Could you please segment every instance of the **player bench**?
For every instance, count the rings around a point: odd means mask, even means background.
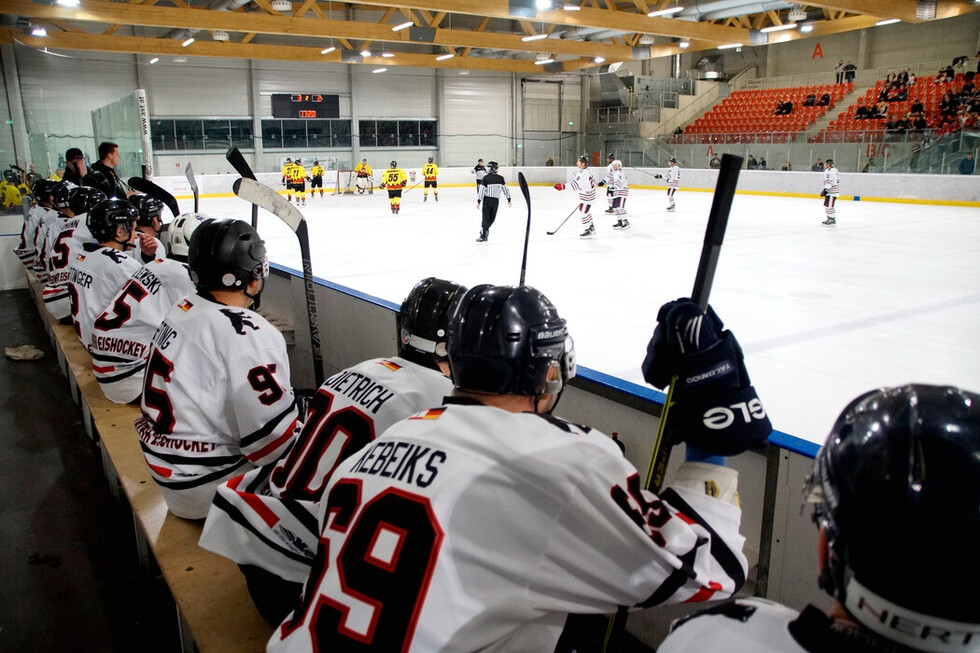
[[[133,424],[140,412],[138,406],[117,404],[106,399],[91,369],[91,357],[79,341],[73,327],[61,324],[52,318],[44,307],[40,285],[28,270],[30,289],[74,398],[82,410],[86,431],[101,450],[104,469],[112,494],[127,501],[134,515],[140,558],[145,561],[152,555],[175,601],[183,651],[207,653],[245,653],[263,650],[273,631],[254,607],[243,576],[234,562],[198,547],[203,522],[182,519],[170,513],[146,465]]]

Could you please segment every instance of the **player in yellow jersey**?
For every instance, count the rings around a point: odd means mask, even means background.
[[[307,174],[305,169],[301,164],[301,160],[297,158],[288,172],[287,178],[292,188],[297,204],[301,203],[305,206],[306,194],[306,180]]]
[[[311,188],[310,193],[312,198],[318,189],[321,197],[324,195],[323,186],[323,181],[324,169],[316,159],[313,166],[310,171]]]
[[[422,174],[424,178],[424,197],[423,202],[427,201],[429,187],[433,188],[434,201],[438,202],[437,178],[438,172],[438,168],[434,163],[432,157],[429,157],[426,165],[422,169]]]
[[[405,186],[407,182],[407,177],[405,172],[397,167],[397,162],[392,159],[390,168],[385,171],[382,176],[382,182],[380,186],[383,189],[387,189],[392,214],[399,214],[402,190]]]
[[[359,194],[363,194],[365,190],[369,190],[369,194],[373,194],[373,174],[372,169],[365,157],[362,161],[355,166],[356,184]]]
[[[283,165],[281,174],[282,178],[282,183],[286,189],[287,196],[287,200],[292,201],[293,194],[289,180],[289,170],[293,164],[291,158],[287,158],[285,164]]]

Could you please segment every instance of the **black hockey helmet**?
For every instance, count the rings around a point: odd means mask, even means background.
[[[54,183],[51,188],[50,193],[52,200],[53,206],[58,209],[68,209],[71,194],[80,187],[71,182],[61,181]]]
[[[292,159],[287,157],[286,162],[287,163],[292,163]]]
[[[975,643],[965,646],[964,633],[976,634],[980,625],[980,610],[975,602],[963,600],[957,589],[980,585],[980,409],[980,395],[949,387],[914,384],[872,391],[853,400],[840,414],[817,458],[805,488],[805,500],[815,505],[814,520],[823,528],[829,551],[827,565],[820,577],[820,586],[837,599],[858,622],[881,636],[916,650],[975,651]],[[924,638],[950,632],[949,643],[935,649],[922,647]]]
[[[582,155],[578,157],[577,161],[582,163],[586,165],[587,167],[589,164],[589,160],[587,156],[586,155]]]
[[[135,227],[135,223],[138,218],[138,210],[126,199],[111,198],[104,199],[90,208],[86,218],[86,225],[96,241],[102,243],[116,240],[118,226],[127,226],[130,234]]]
[[[490,171],[494,171],[498,170],[499,165],[498,162],[490,160],[487,164],[487,166]]]
[[[164,202],[159,199],[149,195],[143,194],[138,194],[129,198],[131,203],[137,208],[140,217],[137,221],[137,226],[154,227],[153,218],[158,218],[162,223],[162,213],[165,207]]]
[[[608,153],[607,156],[607,161],[611,161],[615,159],[615,155],[612,153]]]
[[[677,163],[677,161],[675,157],[670,157],[669,159],[669,163]]]
[[[428,163],[433,163],[434,159],[433,157],[428,157]]]
[[[22,179],[21,174],[17,171],[13,169],[5,169],[3,173],[4,180],[11,184],[15,185],[15,186],[20,184]]]
[[[191,279],[199,290],[244,290],[252,280],[263,280],[268,276],[269,270],[266,247],[256,230],[245,221],[233,219],[223,220],[207,219],[194,231],[189,245],[188,260]]]
[[[103,201],[107,200],[108,196],[101,190],[97,188],[84,186],[76,189],[70,194],[69,201],[69,207],[73,214],[78,215],[86,213],[96,205]]]
[[[397,161],[393,160],[390,163],[390,167],[392,168],[396,168],[397,166]]]
[[[574,377],[576,368],[573,343],[566,326],[553,304],[540,291],[528,286],[513,287],[484,284],[470,289],[463,297],[450,327],[448,349],[453,383],[461,390],[498,394],[512,394],[534,396],[559,394],[568,380]]]
[[[831,167],[834,163],[833,159],[832,159],[829,158],[824,161],[825,165],[831,165]]]
[[[437,362],[447,361],[447,344],[449,327],[458,302],[466,291],[465,287],[450,281],[429,277],[417,283],[402,303],[396,321],[398,340],[398,355],[413,362],[434,369],[438,369]]]
[[[31,187],[31,192],[37,201],[46,203],[51,199],[51,189],[56,182],[44,178],[35,180]]]

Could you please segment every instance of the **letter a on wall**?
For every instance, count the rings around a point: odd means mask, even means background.
[[[823,58],[822,45],[818,42],[815,46],[815,48],[811,58],[814,59],[819,58]]]

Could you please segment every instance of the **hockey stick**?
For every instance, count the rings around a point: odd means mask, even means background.
[[[530,235],[531,219],[531,204],[528,184],[523,173],[519,171],[518,176],[519,185],[526,202],[528,211],[522,263],[520,277],[520,286],[524,286],[528,251],[528,244]]]
[[[309,239],[307,224],[301,212],[273,189],[249,178],[235,180],[233,190],[237,196],[268,211],[282,220],[295,232],[299,242],[301,252],[311,346],[316,386],[320,386],[324,380],[323,361],[321,351],[314,283],[313,279]]]
[[[226,158],[241,177],[255,181],[256,178],[251,168],[237,147],[233,146],[226,151]],[[257,230],[258,218],[258,206],[253,203],[251,217],[251,224],[253,228]]]
[[[128,179],[127,183],[132,189],[155,198],[163,202],[171,211],[176,218],[180,214],[180,209],[177,201],[171,193],[149,180],[139,177],[132,177]]]
[[[199,212],[199,191],[193,171],[192,164],[188,161],[185,171],[185,175],[188,180],[194,196],[194,211],[195,213]]]
[[[663,175],[658,173],[650,173],[636,167],[630,166],[630,170],[635,170],[643,174],[648,175],[656,179],[663,179]]]
[[[701,259],[698,263],[698,271],[694,278],[694,288],[691,292],[691,298],[705,313],[708,309],[708,298],[718,265],[718,257],[728,224],[728,216],[731,211],[739,171],[742,167],[742,157],[723,153],[714,196],[708,216],[708,224],[704,233],[704,243],[701,248]],[[663,485],[668,462],[670,458],[670,448],[664,441],[667,421],[673,401],[677,379],[676,375],[670,381],[664,406],[660,413],[660,425],[657,429],[657,436],[654,440],[644,487],[658,493]],[[616,650],[615,645],[626,626],[627,608],[621,605],[609,622],[602,648],[603,652]]]
[[[569,214],[555,229],[547,231],[547,235],[554,235],[572,216],[579,209],[577,205],[576,208],[572,210]]]

